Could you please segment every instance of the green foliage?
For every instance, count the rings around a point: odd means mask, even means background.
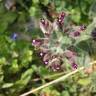
[[[37,87],[41,85],[57,78],[62,72],[55,72],[51,71],[46,68],[45,67],[41,61],[40,58],[38,58],[36,50],[32,47],[31,42],[33,38],[43,37],[43,35],[38,25],[40,17],[41,17],[51,18],[50,16],[48,17],[48,13],[47,12],[52,13],[60,12],[61,11],[65,11],[73,15],[72,16],[71,18],[73,22],[77,24],[81,24],[83,23],[87,25],[88,25],[87,29],[85,33],[90,34],[92,30],[96,27],[96,18],[92,18],[95,17],[96,10],[95,6],[96,0],[83,0],[85,1],[79,0],[14,0],[14,3],[11,2],[11,0],[0,0],[0,96],[18,96],[23,93],[33,88]],[[51,86],[41,90],[41,91],[34,94],[36,96],[40,96],[40,94],[46,94],[46,96],[78,96],[83,93],[84,91],[81,90],[86,90],[86,92],[90,92],[90,88],[92,88],[91,91],[96,91],[95,73],[91,75],[92,80],[88,77],[86,77],[83,73],[83,76],[80,72],[80,74],[73,75],[75,76],[69,78],[68,80],[58,84],[55,86]],[[72,44],[72,42],[69,37],[68,39],[66,36],[63,38],[61,32],[58,36],[57,33],[52,35],[54,39],[50,39],[53,40],[51,43],[56,41],[55,40],[59,37],[62,46],[60,46],[65,48],[63,45],[68,45]],[[83,33],[81,38],[80,36],[74,45],[82,47],[82,46],[78,44],[82,41],[91,40],[89,36]],[[53,51],[56,50],[58,54],[58,52],[62,52],[62,49],[57,48],[50,47],[55,45],[51,45],[49,46]],[[56,7],[52,9],[51,9],[49,5],[50,1],[52,4],[53,2]],[[17,34],[17,38],[13,40],[12,36],[13,36],[15,32]],[[88,54],[86,58],[86,62],[89,62],[87,58],[89,58]],[[78,57],[79,62],[83,59]],[[66,67],[68,62],[64,60],[66,63]],[[76,50],[81,51],[83,50],[76,49]],[[46,12],[46,8],[49,10]],[[93,23],[89,23],[93,20]],[[84,96],[88,96],[89,95],[82,95]],[[69,66],[67,68],[70,70]],[[85,46],[83,46],[85,49],[86,50]],[[95,46],[94,45],[94,50],[95,50]],[[7,7],[5,6],[7,3]],[[89,10],[90,7],[90,12]],[[90,17],[91,19],[88,18]],[[66,73],[65,71],[64,74]],[[91,85],[92,82],[92,87]]]
[[[78,82],[78,84],[85,86],[91,83],[91,80],[88,78],[83,78],[85,79],[80,79]]]

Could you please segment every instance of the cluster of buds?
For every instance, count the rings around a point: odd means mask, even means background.
[[[64,18],[66,14],[65,14],[63,11],[57,19],[58,24],[62,25],[64,22],[63,23],[64,19]]]
[[[39,55],[42,59],[42,60],[46,66],[48,68],[54,71],[63,70],[67,69],[66,68],[66,64],[64,60],[66,59],[70,65],[70,68],[75,69],[77,69],[78,65],[78,63],[76,59],[77,59],[78,53],[77,53],[71,48],[72,44],[67,43],[69,44],[67,47],[66,43],[61,43],[64,42],[68,42],[66,41],[62,41],[66,36],[68,39],[71,38],[70,41],[74,39],[75,40],[77,40],[75,39],[81,35],[81,34],[86,28],[84,25],[80,26],[71,25],[73,26],[67,25],[71,27],[65,32],[66,28],[61,28],[63,29],[62,32],[59,32],[60,27],[64,27],[64,21],[65,21],[67,16],[69,16],[65,14],[67,13],[61,12],[63,13],[60,13],[59,17],[56,17],[58,18],[53,21],[55,22],[51,22],[48,20],[43,18],[42,20],[41,18],[40,24],[40,28],[42,31],[44,35],[44,38],[41,38],[35,39],[32,41],[32,45],[36,47],[38,49],[39,53]]]

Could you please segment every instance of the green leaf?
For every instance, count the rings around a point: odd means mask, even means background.
[[[89,78],[82,78],[84,79],[79,79],[78,82],[78,84],[85,86],[90,84],[91,83],[91,79]]]
[[[0,21],[0,33],[2,33],[7,29],[8,25],[8,23],[3,21]]]
[[[0,68],[0,83],[1,85],[3,82],[4,77],[5,76],[1,75],[2,73]]]
[[[38,4],[39,2],[39,0],[32,0],[34,4]]]
[[[25,87],[31,79],[33,71],[31,67],[30,69],[28,69],[22,74],[20,79],[17,81],[16,81],[14,85],[16,89],[13,89],[19,91],[23,89],[24,87],[25,89]],[[18,89],[17,90],[17,88],[18,88]]]
[[[49,0],[40,0],[41,3],[45,5],[47,5],[49,2]]]
[[[94,0],[93,3],[90,8],[89,13],[89,17],[92,18],[96,17],[96,0]]]
[[[91,60],[91,59],[88,53],[87,54],[87,50],[84,51],[84,50],[80,51],[79,50],[79,54],[76,58],[76,61],[78,65],[78,67],[84,66],[85,68],[91,66],[90,64]]]
[[[35,16],[36,12],[36,7],[32,6],[29,11],[30,15],[31,16]]]
[[[5,64],[6,63],[6,59],[7,58],[3,57],[1,58],[0,59],[0,64]]]
[[[21,79],[21,80],[25,82],[25,84],[28,83],[28,82],[31,78],[33,71],[31,67],[30,69],[29,69],[22,74]]]
[[[49,74],[49,73],[48,69],[43,67],[39,67],[38,70],[39,74],[43,77],[44,77]]]
[[[77,23],[80,22],[81,16],[80,11],[79,13],[78,9],[72,9],[71,12],[72,16],[71,17],[72,20]]]
[[[12,62],[10,69],[10,71],[14,73],[18,72],[19,68],[18,61],[17,59],[13,59]]]
[[[4,16],[4,18],[3,16],[4,21],[8,22],[10,24],[11,23],[16,19],[17,15],[16,13],[11,12],[7,12]]]
[[[50,93],[53,95],[51,96],[62,96],[59,94],[61,93],[56,90],[52,90]]]
[[[63,91],[61,94],[61,96],[70,96],[69,92],[67,91]]]
[[[2,85],[2,88],[9,88],[13,86],[15,84],[11,83],[6,83]]]
[[[81,36],[77,39],[76,40],[75,44],[79,44],[79,43],[87,40],[91,38],[91,36],[89,35],[83,35]]]
[[[87,28],[84,33],[88,35],[91,35],[91,33],[96,26],[96,16],[94,19],[93,17],[93,22],[87,26]]]
[[[70,92],[75,93],[76,93],[77,89],[77,85],[75,84],[73,84],[70,88]]]

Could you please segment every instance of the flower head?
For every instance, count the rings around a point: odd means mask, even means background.
[[[37,46],[40,52],[39,55],[42,59],[43,63],[45,64],[47,68],[49,68],[54,71],[62,70],[63,69],[68,69],[65,67],[69,67],[66,65],[68,64],[70,64],[68,65],[74,69],[77,69],[79,63],[78,63],[79,61],[77,60],[78,54],[77,56],[78,52],[75,50],[77,50],[75,46],[75,43],[78,38],[79,37],[81,36],[81,32],[87,28],[83,25],[81,26],[77,26],[72,23],[70,25],[70,23],[65,12],[63,12],[56,18],[58,19],[56,19],[52,22],[48,20],[43,18],[44,19],[41,19],[40,23],[40,27],[44,35],[43,43],[42,40],[38,39],[36,39],[32,41],[32,46],[33,44],[36,48]],[[92,35],[96,33],[94,32],[93,32]],[[73,46],[72,48],[70,47]],[[67,64],[66,63],[67,61]]]

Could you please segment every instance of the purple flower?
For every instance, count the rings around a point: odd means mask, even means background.
[[[80,36],[80,32],[78,31],[73,32],[69,33],[69,37],[73,38],[74,40],[75,38]]]
[[[51,68],[53,71],[57,71],[61,69],[61,60],[59,58],[54,58],[51,62],[50,66],[51,64]]]
[[[45,62],[44,60],[44,64],[47,65],[48,63],[47,59]]]
[[[61,69],[61,65],[59,64],[53,64],[51,67],[51,68],[53,71],[57,71]]]
[[[41,19],[40,26],[40,28],[46,37],[49,37],[50,33],[54,30],[53,29],[52,23],[47,20],[43,19]]]
[[[65,13],[63,11],[57,19],[57,21],[60,25],[63,24],[64,16],[65,18]]]
[[[56,20],[60,23],[63,21],[61,20],[63,19],[59,18]]]
[[[72,67],[73,69],[77,69],[77,67],[78,67],[76,63],[72,63]]]
[[[62,21],[64,19],[65,15],[64,11],[63,13],[62,11],[60,18],[61,16]]]
[[[54,67],[57,71],[58,70],[60,69],[60,64],[55,64]]]
[[[74,31],[74,36],[76,37],[80,36],[80,32],[76,31],[75,33]]]
[[[41,22],[44,26],[45,24],[45,19],[43,18],[42,17]]]

